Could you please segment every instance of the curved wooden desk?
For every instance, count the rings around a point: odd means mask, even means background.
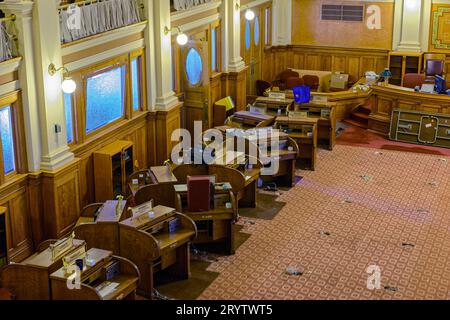
[[[450,95],[444,95],[434,94],[415,92],[414,90],[407,88],[393,85],[383,86],[373,85],[372,88],[373,101],[372,112],[369,117],[369,130],[376,133],[386,136],[389,134],[390,123],[393,109],[397,109],[428,112],[435,113],[450,114]]]

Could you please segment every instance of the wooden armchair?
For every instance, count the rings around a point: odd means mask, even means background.
[[[179,184],[186,184],[187,182],[187,177],[190,176],[204,176],[209,174],[208,171],[208,166],[204,165],[199,165],[187,164],[185,165],[180,165],[173,169],[173,173],[174,175],[177,179]]]
[[[177,196],[173,185],[169,184],[156,184],[154,185],[149,185],[145,186],[138,190],[134,197],[134,204],[137,206],[153,200],[155,206],[159,205],[166,206],[171,208],[175,208],[179,212],[181,212],[178,206]]]
[[[102,203],[96,203],[85,206],[80,213],[80,217],[87,218],[95,218],[97,213],[99,210],[104,204]]]
[[[314,75],[304,75],[303,78],[305,85],[310,87],[311,89],[311,91],[317,91],[320,85],[320,80],[318,76]]]

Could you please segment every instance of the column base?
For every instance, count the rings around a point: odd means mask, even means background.
[[[41,170],[48,171],[52,171],[57,169],[63,166],[68,163],[74,159],[74,155],[69,149],[66,145],[64,147],[57,150],[51,154],[46,156],[42,156],[41,161]]]

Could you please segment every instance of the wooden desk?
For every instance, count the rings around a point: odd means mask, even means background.
[[[266,127],[272,125],[275,119],[275,116],[265,115],[256,113],[252,113],[247,111],[241,111],[236,113],[227,119],[226,125],[233,127],[236,127],[244,129],[254,128],[257,127],[257,128]]]
[[[307,118],[315,121],[317,125],[317,143],[324,146],[329,150],[333,150],[336,142],[336,131],[337,123],[335,111],[335,104],[330,102],[322,104],[316,103],[295,104],[293,110],[290,110],[289,115],[289,119],[302,119]],[[294,113],[299,113],[305,113],[305,117],[301,116],[294,115]],[[280,116],[277,121],[282,118]],[[303,124],[307,124],[307,121],[303,123]]]
[[[65,268],[61,268],[50,275],[52,291],[52,296],[54,300],[135,300],[135,294],[139,278],[139,272],[136,266],[128,260],[116,256],[110,251],[93,248],[87,252],[87,261],[91,261],[89,265],[85,266],[81,273],[81,288],[72,290],[68,288],[67,283],[70,274],[66,274]],[[106,279],[104,268],[110,264],[115,262],[119,263],[119,267],[118,274],[113,276],[111,279]],[[109,288],[107,286],[114,286]]]
[[[176,178],[170,170],[169,172],[167,166],[155,166],[148,169],[147,173],[141,173],[139,179],[131,179],[136,181],[130,181],[128,185],[131,194],[134,196],[138,190],[146,185],[146,181],[152,184],[173,184],[178,182]],[[144,176],[147,175],[147,178]]]
[[[410,89],[393,85],[383,86],[373,85],[372,88],[373,100],[374,98],[372,112],[369,116],[369,130],[376,133],[386,136],[388,136],[391,121],[392,111],[396,109],[415,111],[422,111],[432,113],[450,114],[450,96],[446,95],[432,94],[416,92],[410,90]]]
[[[371,91],[370,87],[367,91],[363,91],[359,89],[361,85],[366,85],[366,78],[361,78],[353,87],[348,90],[337,92],[311,92],[311,102],[318,104],[332,104],[335,111],[336,120],[341,121],[348,118],[351,112],[358,108],[360,106],[366,104],[371,95]],[[290,91],[286,91],[286,97],[293,97],[293,93],[291,89]]]
[[[124,199],[122,202],[122,209],[119,210],[119,214],[116,212],[118,201],[106,201],[101,209],[100,207],[96,220],[92,222],[80,222],[74,229],[75,236],[79,239],[85,240],[88,248],[99,248],[112,251],[116,255],[120,255],[119,226],[119,222],[127,218],[127,203]]]
[[[8,290],[19,300],[51,300],[50,274],[52,273],[62,266],[62,256],[54,260],[52,256],[52,250],[48,248],[39,253],[36,253],[21,263],[15,264],[10,264],[1,269],[0,274],[0,281],[3,287]],[[66,251],[64,255],[70,254],[85,245],[85,241],[74,239],[73,246],[70,250]]]
[[[235,206],[235,200],[232,191],[223,188],[224,183],[217,183],[215,190],[215,208],[211,210],[203,212],[191,212],[187,211],[187,197],[188,189],[187,185],[175,185],[175,189],[178,195],[179,207],[183,208],[183,213],[192,219],[196,223],[197,227],[198,235],[194,243],[207,243],[224,241],[226,250],[229,254],[235,254],[234,237],[234,226],[237,216],[237,209]],[[232,204],[232,208],[227,208],[222,202],[228,202]]]
[[[267,97],[258,97],[255,102],[253,106],[258,107],[265,109],[265,114],[274,116],[285,115],[287,110],[294,102],[293,98],[279,99]]]
[[[188,279],[190,272],[190,260],[189,243],[195,239],[197,235],[197,231],[195,223],[188,217],[183,214],[175,212],[175,209],[159,206],[153,208],[153,216],[148,213],[135,217],[120,222],[120,249],[121,255],[136,264],[139,269],[141,276],[141,280],[138,287],[138,292],[148,298],[152,298],[154,283],[154,274],[163,270],[183,279]],[[174,230],[169,231],[168,222],[175,223]]]

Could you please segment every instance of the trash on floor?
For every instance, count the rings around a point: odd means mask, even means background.
[[[444,158],[440,158],[439,161],[444,162],[448,162],[448,159]]]
[[[397,292],[399,291],[398,288],[390,286],[386,286],[383,288],[387,291],[393,292]]]
[[[288,275],[295,276],[301,276],[304,274],[296,268],[294,267],[289,267],[287,268],[285,273]]]
[[[380,155],[378,156],[383,155],[383,152],[378,151],[373,154],[378,155]]]
[[[212,256],[207,252],[205,251],[201,251],[194,247],[192,249],[193,259],[195,260],[207,262],[211,263],[216,262],[219,260],[216,257]]]
[[[320,231],[320,235],[323,236],[331,236],[331,233],[327,231]]]
[[[422,214],[429,214],[429,211],[425,209],[419,209],[418,208],[417,213]]]
[[[427,184],[434,188],[437,188],[439,186],[438,182],[434,181],[430,182]]]
[[[346,199],[347,200],[343,200],[342,203],[345,204],[351,204],[354,202],[352,200]]]
[[[361,175],[360,178],[362,178],[365,182],[369,182],[373,181],[373,177],[368,175]]]
[[[249,220],[245,219],[247,220],[244,220],[244,225],[254,225],[257,223],[255,221]]]
[[[415,248],[415,245],[410,243],[402,243],[403,248],[404,247],[411,248]]]

